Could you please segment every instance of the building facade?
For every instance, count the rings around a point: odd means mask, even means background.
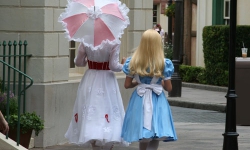
[[[27,111],[35,111],[41,116],[44,121],[45,127],[38,137],[34,137],[35,145],[37,147],[45,147],[65,143],[67,142],[64,136],[69,124],[79,82],[85,69],[79,68],[74,68],[70,62],[70,56],[75,54],[71,50],[77,47],[77,43],[67,41],[62,30],[62,25],[58,21],[58,17],[64,10],[67,4],[67,0],[9,0],[7,1],[0,1],[0,21],[0,41],[12,41],[27,40],[28,44],[28,54],[32,54],[32,57],[28,59],[27,66],[27,74],[33,78],[34,82],[33,86],[27,90]],[[132,49],[139,44],[142,33],[147,29],[152,28],[152,16],[153,0],[121,0],[121,2],[125,3],[130,9],[129,15],[131,24],[125,31],[122,37],[121,53],[120,54],[121,57],[127,57],[131,55]],[[131,90],[123,90],[124,74],[122,73],[117,73],[117,77],[120,87],[125,107],[128,102]]]

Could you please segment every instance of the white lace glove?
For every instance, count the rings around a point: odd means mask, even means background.
[[[87,62],[87,55],[84,48],[84,46],[81,42],[80,46],[79,44],[78,53],[74,60],[75,65],[79,67],[83,67],[86,66]]]

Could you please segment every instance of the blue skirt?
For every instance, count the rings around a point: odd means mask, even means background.
[[[153,91],[152,96],[153,106],[153,110],[152,125],[151,130],[149,130],[143,127],[144,120],[143,119],[143,97],[140,97],[135,90],[132,94],[130,101],[126,110],[123,126],[122,131],[122,137],[125,141],[130,142],[141,141],[139,140],[148,139],[161,140],[165,142],[169,141],[173,141],[177,140],[177,137],[173,122],[171,110],[168,102],[164,93],[163,91],[160,95],[156,95]]]

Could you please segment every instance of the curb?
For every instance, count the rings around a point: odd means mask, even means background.
[[[208,110],[217,111],[225,113],[226,111],[226,107],[225,105],[213,104],[200,103],[190,102],[184,101],[174,100],[173,98],[169,97],[168,96],[168,101],[171,106],[175,106],[187,108],[192,108],[197,109]]]
[[[182,86],[185,87],[187,87],[199,89],[212,91],[223,92],[227,92],[228,88],[226,87],[218,86],[208,85],[202,84],[192,83],[182,82]]]
[[[193,102],[186,101],[180,100],[180,97],[167,97],[168,101],[171,106],[175,106],[189,108],[200,109],[205,110],[209,110],[223,112],[223,113],[226,112],[226,105],[220,104],[205,103]],[[207,85],[192,83],[182,82],[182,86],[185,87],[193,88],[198,89],[211,91],[222,92],[227,92],[227,87],[223,87],[217,86]]]

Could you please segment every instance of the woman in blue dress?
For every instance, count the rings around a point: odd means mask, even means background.
[[[156,30],[149,29],[143,33],[139,47],[135,51],[133,55],[127,59],[123,67],[123,71],[126,75],[124,86],[126,88],[132,88],[137,86],[135,90],[132,94],[126,111],[122,131],[122,137],[125,141],[130,142],[140,142],[139,146],[140,150],[156,150],[158,147],[160,141],[164,141],[164,142],[177,140],[177,136],[175,130],[170,107],[165,95],[163,89],[169,92],[172,90],[171,77],[174,71],[174,67],[172,61],[164,57],[161,40],[161,37]]]

